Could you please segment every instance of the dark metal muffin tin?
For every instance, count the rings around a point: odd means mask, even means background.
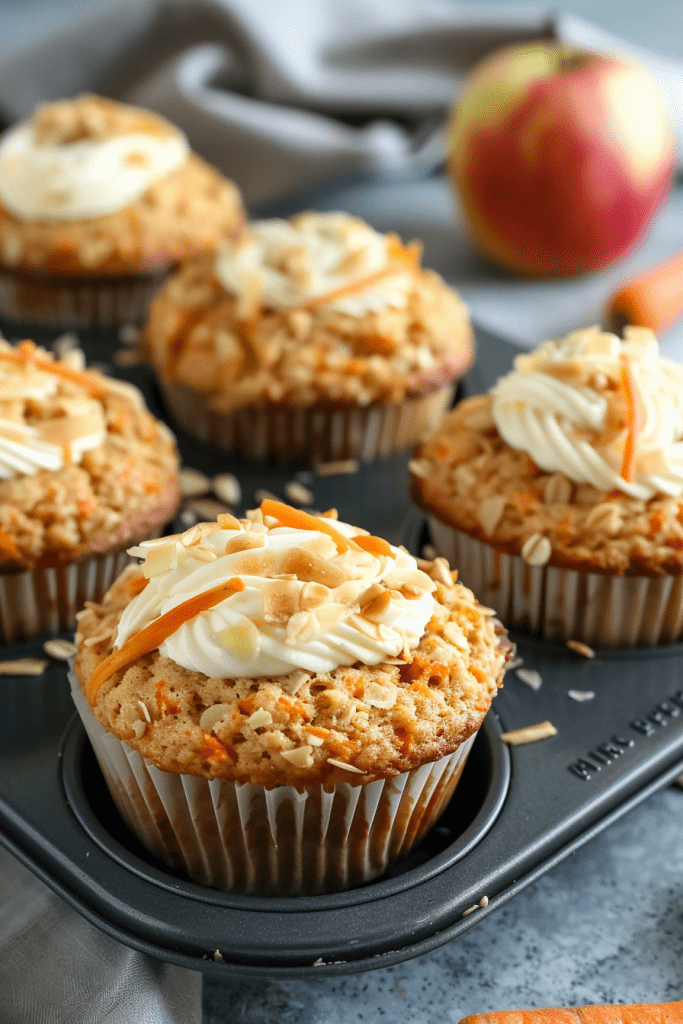
[[[285,978],[341,974],[390,965],[424,953],[458,936],[641,800],[683,771],[683,644],[648,650],[602,649],[590,661],[559,645],[515,637],[526,668],[536,669],[544,682],[535,692],[511,670],[475,743],[464,776],[443,818],[410,856],[377,881],[341,894],[283,899],[235,896],[196,885],[167,870],[144,851],[117,816],[79,721],[73,715],[64,664],[53,662],[41,677],[2,677],[4,715],[0,721],[0,841],[62,897],[99,928],[123,942],[168,961],[204,971]],[[345,477],[317,478],[310,484],[320,510],[335,505],[343,518],[417,551],[428,540],[422,516],[408,507],[406,457],[396,455]],[[231,470],[241,479],[247,508],[260,487],[278,494],[295,473],[291,468],[243,466],[178,432],[185,463],[210,473]],[[472,393],[484,390],[510,365],[514,347],[479,331],[479,360],[463,386]],[[499,732],[547,720],[557,728],[557,736],[526,746],[509,748],[499,740]],[[113,331],[82,337],[89,361],[110,362],[116,343]],[[142,386],[155,413],[164,414],[148,370],[138,368],[118,373]],[[4,658],[43,654],[40,641],[5,647]],[[580,703],[568,696],[569,690],[594,691],[594,699]],[[54,338],[43,331],[32,334],[41,343]]]

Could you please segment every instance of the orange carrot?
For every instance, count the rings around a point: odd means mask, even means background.
[[[115,650],[97,665],[87,684],[86,695],[89,702],[93,706],[99,688],[116,671],[125,668],[138,658],[159,647],[162,642],[173,633],[185,622],[226,599],[233,594],[244,590],[244,584],[239,578],[235,577],[182,603],[161,616],[135,634],[128,638],[120,649]]]
[[[611,327],[619,333],[625,325],[648,327],[655,331],[665,330],[683,314],[683,249],[669,258],[628,281],[612,294],[608,301],[607,311]]]
[[[627,407],[627,432],[620,474],[625,481],[632,482],[635,478],[635,453],[637,436],[644,424],[644,406],[635,380],[626,357],[622,356],[621,361],[621,385],[626,397]]]
[[[88,390],[94,397],[103,397],[107,392],[106,382],[98,380],[96,376],[70,368],[55,360],[50,360],[37,354],[36,347],[33,342],[26,340],[21,342],[17,349],[8,351],[0,350],[0,359],[24,366],[33,366],[39,370],[57,375]]]
[[[459,1024],[683,1024],[683,1001],[666,1003],[650,1003],[627,1005],[590,1005],[574,1008],[553,1008],[511,1011],[502,1011],[470,1015],[461,1020]]]
[[[373,535],[366,535],[360,534],[352,537],[351,540],[361,548],[366,551],[374,555],[392,556],[391,546],[383,539]]]
[[[13,561],[21,561],[21,554],[14,538],[9,534],[4,531],[0,531],[0,558],[4,560]]]
[[[333,538],[340,553],[347,551],[350,547],[341,533],[329,525],[324,518],[312,516],[302,510],[296,509],[282,502],[272,499],[264,499],[260,507],[263,515],[276,519],[281,526],[305,530],[310,530],[325,533]]]
[[[387,248],[387,255],[393,260],[393,264],[373,273],[353,280],[346,284],[324,294],[316,296],[301,304],[300,308],[306,310],[312,309],[319,305],[329,303],[347,295],[364,289],[404,269],[414,271],[418,269],[421,251],[419,243],[414,242],[405,247],[397,236],[391,234]]]
[[[131,596],[135,596],[143,591],[149,582],[150,581],[143,576],[129,580],[128,585],[128,589]]]

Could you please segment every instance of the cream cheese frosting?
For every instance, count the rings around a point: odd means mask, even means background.
[[[58,377],[28,361],[22,365],[2,360],[2,353],[13,351],[5,344],[0,350],[0,480],[35,474],[44,469],[58,471],[68,463],[78,465],[86,452],[102,444],[106,436],[106,425],[101,402],[87,394],[58,396]],[[80,349],[75,356],[80,371],[82,363]],[[49,415],[41,416],[40,411],[44,406],[49,408]]]
[[[242,242],[233,250],[221,252],[217,257],[214,272],[221,285],[232,295],[251,297],[267,308],[279,310],[300,306],[329,294],[330,298],[319,305],[356,317],[390,308],[403,308],[407,305],[411,282],[411,274],[399,267],[389,274],[392,237],[380,234],[361,221],[342,213],[320,214],[305,213],[288,221],[276,219],[255,222]],[[366,277],[369,282],[346,294],[333,297],[337,291],[359,284]]]
[[[149,582],[123,611],[114,646],[121,649],[126,640],[177,606],[229,580],[239,579],[245,588],[186,621],[159,645],[160,653],[185,668],[213,678],[253,678],[282,675],[298,669],[321,674],[359,661],[370,666],[402,655],[410,661],[410,651],[417,646],[433,613],[435,585],[404,549],[382,544],[379,555],[363,548],[350,539],[341,552],[331,532],[345,538],[369,536],[346,523],[324,519],[328,531],[283,526],[256,513],[253,519],[240,520],[222,515],[216,524],[200,524],[181,535],[141,544],[128,553],[145,559],[144,572]]]
[[[658,343],[649,329],[629,328],[623,341],[614,335],[594,329],[574,332],[561,341],[546,342],[533,352],[516,357],[513,370],[494,386],[492,413],[498,433],[513,448],[526,452],[542,470],[562,473],[575,482],[590,484],[603,491],[615,489],[645,501],[658,492],[678,497],[683,491],[683,367],[659,356]]]
[[[117,212],[137,200],[157,181],[182,165],[190,153],[187,138],[178,130],[166,134],[152,134],[133,132],[103,139],[85,138],[70,142],[47,142],[38,140],[35,126],[29,120],[6,132],[0,142],[0,202],[18,218],[60,220],[92,218]]]

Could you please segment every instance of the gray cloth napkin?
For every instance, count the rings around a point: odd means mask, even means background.
[[[198,973],[162,963],[122,945],[100,932],[55,896],[8,853],[0,847],[0,1024],[171,1024],[201,1024],[201,977]]]
[[[447,0],[311,0],[295,5],[267,0],[127,0],[77,22],[61,34],[0,61],[0,108],[8,122],[27,115],[37,103],[88,89],[154,109],[184,128],[194,149],[238,183],[250,208],[304,192],[322,183],[355,175],[418,177],[431,172],[443,162],[445,117],[468,71],[486,52],[505,43],[534,38],[557,38],[610,52],[628,52],[649,65],[668,94],[683,154],[683,68],[626,43],[578,19],[537,8],[454,3]]]

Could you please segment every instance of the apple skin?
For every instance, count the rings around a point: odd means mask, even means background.
[[[642,236],[668,193],[676,164],[674,134],[666,99],[650,73],[632,61],[551,42],[509,46],[493,53],[472,71],[454,111],[449,130],[447,169],[475,242],[491,260],[526,277],[552,277],[583,274],[607,267],[619,260]]]

